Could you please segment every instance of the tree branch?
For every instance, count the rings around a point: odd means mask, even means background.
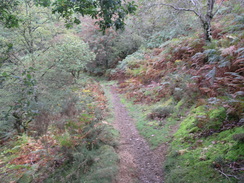
[[[191,2],[195,7],[198,11],[199,13],[202,6],[202,4],[197,0],[190,0]]]
[[[223,175],[230,181],[230,178],[228,177],[233,177],[238,180],[240,180],[237,176],[233,175],[225,174],[222,170],[215,168],[215,170],[216,170]]]
[[[174,5],[170,4],[162,3],[158,3],[160,4],[153,4],[150,6],[148,7],[150,8],[154,6],[167,6],[179,11],[189,11],[194,13],[199,17],[201,18],[203,16],[197,12],[193,9],[185,8],[175,7]]]
[[[47,69],[40,77],[41,78],[52,68],[57,64],[55,63],[48,68]]]
[[[190,0],[193,5],[196,6],[196,4],[194,0]]]
[[[225,0],[221,0],[221,1],[218,7],[214,13],[213,12],[213,16],[215,16],[219,10],[222,5],[224,1]]]

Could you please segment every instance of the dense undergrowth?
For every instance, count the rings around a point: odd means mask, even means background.
[[[60,113],[53,114],[46,111],[41,114],[34,122],[37,126],[30,127],[27,133],[20,136],[15,136],[6,140],[2,140],[1,153],[1,164],[0,168],[1,172],[1,182],[14,182],[16,181],[25,183],[30,182],[82,182],[111,182],[117,173],[117,155],[114,150],[116,144],[114,131],[105,120],[108,113],[106,105],[107,101],[102,88],[97,82],[92,79],[83,79],[78,81],[72,88],[73,94],[73,100],[68,100]]]
[[[119,91],[125,95],[126,99],[123,100],[137,121],[137,127],[140,132],[149,142],[153,149],[162,143],[169,143],[169,150],[164,167],[165,173],[165,182],[173,183],[178,182],[243,182],[244,154],[243,134],[244,114],[244,74],[244,53],[243,10],[237,6],[230,12],[227,7],[222,9],[218,16],[214,19],[213,32],[213,38],[212,42],[205,42],[199,33],[178,37],[162,42],[160,46],[154,47],[143,47],[132,55],[128,56],[114,69],[110,71],[109,79],[118,79]],[[170,134],[176,131],[172,137]]]
[[[113,120],[113,114],[108,115],[112,104],[107,102],[107,98],[111,97],[104,80],[98,82],[84,74],[84,72],[99,76],[105,73],[112,80],[118,80],[119,91],[125,96],[122,100],[130,110],[131,114],[137,121],[136,125],[141,135],[145,137],[153,149],[164,143],[168,144],[168,155],[164,164],[165,182],[171,183],[200,182],[243,182],[244,158],[244,110],[244,20],[243,3],[238,0],[236,4],[226,0],[213,20],[212,42],[206,42],[203,38],[197,18],[189,14],[159,7],[148,10],[148,6],[153,1],[140,0],[137,14],[127,19],[125,32],[116,32],[109,28],[103,36],[88,17],[83,17],[81,24],[70,31],[63,29],[61,20],[55,16],[50,20],[36,14],[44,9],[29,6],[26,16],[21,10],[19,14],[29,20],[17,29],[8,31],[1,26],[1,59],[0,93],[1,97],[0,150],[0,182],[75,182],[102,183],[112,182],[116,175],[118,158],[115,152],[117,134],[109,123]],[[22,43],[23,39],[29,43],[35,43],[30,47]],[[44,23],[39,28],[34,28],[40,21]],[[13,116],[6,121],[11,109]],[[46,9],[47,16],[51,9]],[[29,16],[29,11],[36,16]]]

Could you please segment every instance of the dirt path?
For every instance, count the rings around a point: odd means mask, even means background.
[[[162,164],[164,157],[166,149],[163,145],[157,149],[152,151],[147,143],[139,134],[136,128],[133,120],[128,114],[128,112],[124,105],[122,104],[118,95],[116,91],[115,87],[111,87],[112,99],[115,115],[115,121],[114,125],[116,129],[120,132],[120,143],[118,149],[118,153],[120,158],[120,162],[119,166],[120,168],[118,176],[116,178],[116,183],[132,183],[136,182],[141,183],[163,183],[163,177]]]

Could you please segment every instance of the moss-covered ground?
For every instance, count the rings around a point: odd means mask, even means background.
[[[242,168],[244,157],[244,145],[242,137],[244,130],[243,126],[238,126],[229,129],[223,124],[228,118],[225,108],[219,105],[203,105],[197,106],[195,105],[183,107],[183,100],[175,102],[171,99],[165,100],[152,105],[135,104],[122,97],[121,101],[125,104],[133,118],[136,119],[136,125],[141,135],[145,137],[153,149],[157,147],[162,143],[167,142],[170,144],[169,152],[164,165],[165,175],[165,181],[171,183],[180,182],[178,183],[193,182],[202,183],[207,182],[211,183],[222,182],[239,182],[243,181],[241,166]],[[174,109],[170,115],[163,119],[152,120],[147,117],[153,109],[167,106],[174,106]],[[180,122],[180,124],[176,133],[172,136],[172,126],[176,127]],[[240,138],[234,138],[240,136]]]
[[[214,128],[219,128],[221,123],[227,118],[223,108],[221,107],[213,109],[206,109],[206,106],[200,106],[191,110],[184,120],[182,121],[178,131],[175,133],[167,159],[164,168],[166,172],[166,182],[212,182],[210,183],[219,182],[240,182],[243,178],[240,168],[243,164],[244,152],[244,146],[243,142],[234,138],[236,134],[243,134],[244,129],[241,126],[207,135],[203,136],[199,135],[202,132]]]

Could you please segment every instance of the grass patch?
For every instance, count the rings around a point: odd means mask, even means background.
[[[109,123],[113,123],[115,119],[114,115],[115,116],[114,110],[111,109],[113,109],[112,96],[110,89],[110,86],[114,85],[116,83],[113,81],[108,82],[102,81],[101,80],[101,85],[102,85],[104,92],[105,97],[106,95],[107,101],[107,110],[106,119]]]
[[[83,177],[81,177],[80,181],[90,183],[103,183],[112,182],[116,176],[118,169],[117,165],[118,159],[118,157],[115,151],[113,150],[115,149],[110,146],[102,146],[97,153],[96,161],[90,169],[89,173],[85,174],[87,175]]]
[[[172,117],[170,117],[163,119],[163,121],[152,120],[148,119],[148,115],[155,107],[155,105],[154,106],[150,106],[141,104],[135,104],[131,101],[126,100],[125,98],[121,98],[121,102],[126,106],[130,114],[136,122],[136,126],[140,134],[141,135],[148,141],[151,146],[151,148],[155,148],[162,144],[162,143],[170,141],[170,137],[171,127],[177,124],[177,119]],[[170,101],[166,101],[167,104],[161,104],[162,107],[168,105],[168,103],[172,103]]]
[[[98,131],[97,136],[86,144],[81,142],[79,145],[72,148],[69,147],[69,144],[64,143],[66,153],[71,155],[72,159],[68,161],[62,166],[57,169],[49,178],[44,181],[47,183],[57,182],[92,183],[102,183],[113,182],[118,170],[118,156],[114,149],[117,145],[118,133],[112,126],[111,124],[114,120],[114,115],[110,109],[112,108],[112,104],[109,99],[111,96],[105,82],[103,85],[103,94],[108,99],[105,99],[105,107],[102,120],[99,124],[103,126],[100,127],[96,126],[96,129],[100,128],[102,129]],[[95,146],[89,146],[95,142],[93,141],[98,141],[98,144]],[[85,120],[87,116],[83,116],[84,120]],[[63,138],[60,139],[63,143]],[[91,135],[95,135],[92,132]],[[96,133],[96,131],[93,132]]]
[[[59,182],[86,183],[105,183],[113,181],[117,173],[118,169],[117,165],[118,157],[113,147],[107,145],[103,145],[98,150],[88,151],[84,152],[84,148],[77,149],[77,151],[74,156],[75,160],[72,164],[68,163],[55,172],[55,173],[43,182],[47,183]],[[84,168],[80,168],[84,164],[88,165]]]

